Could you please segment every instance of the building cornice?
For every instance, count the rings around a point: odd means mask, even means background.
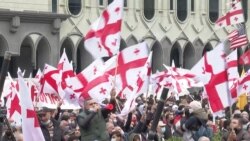
[[[0,9],[0,21],[8,21],[12,20],[13,17],[19,17],[21,22],[36,23],[46,23],[51,24],[56,19],[61,19],[59,20],[63,21],[70,17],[70,15],[64,14],[60,14],[48,12],[36,11],[12,11],[8,9]]]

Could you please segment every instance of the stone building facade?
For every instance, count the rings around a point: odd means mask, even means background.
[[[72,60],[76,71],[80,71],[93,61],[91,57],[84,48],[84,38],[92,22],[94,22],[105,8],[113,0],[17,0],[0,0],[0,56],[2,56],[5,50],[16,52],[16,56],[12,59],[11,73],[14,74],[17,66],[27,70],[27,72],[35,72],[38,68],[42,68],[45,63],[56,65],[61,53],[65,49],[70,60]],[[153,71],[162,70],[162,64],[170,65],[171,61],[175,61],[176,66],[190,69],[202,56],[205,52],[214,48],[220,41],[225,39],[229,33],[235,28],[229,27],[217,30],[214,29],[214,23],[220,16],[225,14],[230,8],[230,3],[233,0],[124,0],[124,12],[122,26],[122,34],[121,49],[139,42],[146,41],[149,49],[154,51],[153,56]],[[248,35],[250,31],[249,26],[249,5],[248,0],[242,0],[246,22],[246,27]],[[239,53],[244,52],[239,49]]]

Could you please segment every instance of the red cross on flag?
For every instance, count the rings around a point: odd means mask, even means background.
[[[226,58],[224,48],[224,43],[221,43],[211,51],[206,53],[196,65],[191,69],[192,73],[193,73],[199,76],[201,80],[204,84],[210,106],[212,111],[214,112],[218,112],[226,107],[230,105],[229,102],[230,101],[229,97],[231,97],[228,90],[228,81],[226,63]]]
[[[20,98],[22,118],[22,126],[23,136],[23,140],[28,141],[33,141],[37,140],[41,141],[45,141],[43,134],[41,130],[37,116],[35,111],[34,110],[34,109],[30,95],[29,89],[28,89],[27,85],[24,80],[21,72],[19,70],[18,75],[18,81],[20,89]]]
[[[103,12],[99,18],[93,23],[92,23],[90,31],[86,34],[85,39],[85,46],[87,51],[91,53],[94,58],[97,58],[109,56],[109,57],[114,55],[119,51],[120,43],[120,38],[122,18],[123,4],[123,0],[114,0]]]
[[[248,94],[250,91],[250,71],[247,72],[247,73],[237,80],[234,86],[231,90],[232,94],[233,93],[237,92],[237,94],[234,94],[238,96],[239,96],[243,94]]]
[[[237,54],[237,50],[235,50],[226,57],[227,68],[228,80],[228,86],[230,90],[234,85],[235,81],[239,79],[238,66]],[[237,97],[238,96],[234,96],[231,92],[231,96],[230,105],[232,105],[235,101]]]
[[[238,67],[237,50],[234,50],[233,52],[229,54],[226,58],[227,68],[228,78],[229,84],[229,88],[232,88],[230,87],[234,84],[232,83],[239,78]]]
[[[136,81],[137,83],[138,75],[145,64],[148,58],[148,51],[147,44],[145,42],[134,45],[130,47],[128,47],[121,51],[118,56],[117,67],[114,65],[110,68],[108,69],[107,73],[113,76],[117,75],[116,76],[116,87],[119,87],[121,91],[122,90],[125,88],[134,84],[135,84]]]
[[[232,7],[225,15],[221,17],[216,21],[215,28],[220,28],[228,26],[233,25],[244,22],[244,17],[243,12],[244,14],[242,7],[241,1],[236,1],[232,6]]]
[[[7,92],[9,93],[5,96],[7,100],[6,102],[7,114],[7,118],[13,120],[14,124],[20,126],[21,124],[21,108],[19,98],[19,94],[17,88],[17,84],[18,86],[17,82],[12,79],[10,75],[8,76],[9,84],[8,86],[8,82],[6,83],[5,86],[8,87],[9,92]]]
[[[99,76],[100,76],[101,73],[104,66],[104,61],[103,63],[102,59],[97,59],[93,62],[86,68],[81,72],[74,77],[68,78],[66,79],[67,85],[72,87],[73,90],[77,93],[81,92],[86,85],[91,81]]]
[[[145,64],[142,68],[141,71],[139,71],[138,77],[136,83],[137,88],[136,93],[138,94],[147,93],[149,85],[149,82],[152,70],[151,68],[152,64],[152,56],[153,52],[151,51]]]
[[[60,78],[59,70],[55,68],[54,67],[47,64],[46,63],[43,71],[43,74],[40,80],[41,88],[40,93],[44,93],[57,94],[58,92],[58,86]]]
[[[152,77],[152,81],[155,81],[154,84],[156,83],[159,84],[154,86],[154,87],[160,87],[158,89],[161,87],[159,86],[163,86],[170,89],[174,92],[176,93],[180,93],[184,91],[188,88],[195,87],[199,87],[203,85],[199,82],[199,81],[197,76],[188,70],[179,68],[172,67],[166,66],[164,65],[166,69],[165,71],[156,73]],[[172,65],[173,67],[173,64]]]

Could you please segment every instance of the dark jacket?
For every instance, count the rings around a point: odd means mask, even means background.
[[[63,132],[61,128],[60,127],[60,122],[59,122],[56,120],[52,118],[51,121],[53,125],[54,129],[53,130],[53,138],[51,139],[49,131],[46,126],[42,125],[41,123],[40,127],[41,125],[41,129],[45,139],[45,141],[63,141]]]
[[[81,112],[79,114],[77,118],[77,122],[80,128],[81,136],[81,141],[92,141],[96,140],[101,141],[106,141],[110,140],[108,132],[106,130],[106,120],[105,120],[110,112],[114,111],[114,109],[112,110],[107,109],[103,108],[97,112],[87,111],[89,110],[84,110]],[[110,104],[112,104],[115,108],[115,101],[111,99]]]
[[[236,132],[236,140],[239,141],[250,141],[250,136],[248,132],[242,129]],[[228,139],[230,132],[228,132],[222,137],[222,141],[228,141]]]

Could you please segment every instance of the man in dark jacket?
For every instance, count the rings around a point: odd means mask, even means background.
[[[233,118],[231,121],[230,125],[231,131],[227,133],[224,137],[223,135],[222,141],[248,141],[250,140],[250,136],[248,132],[244,130],[243,129],[243,119],[241,118]]]
[[[108,132],[106,130],[106,123],[105,119],[107,118],[109,113],[114,109],[110,108],[100,108],[100,105],[96,103],[94,99],[88,98],[89,99],[85,99],[83,107],[84,108],[82,112],[80,113],[79,114],[77,118],[77,122],[80,128],[81,136],[81,141],[96,141],[94,140],[102,141],[106,141],[110,140]],[[114,108],[115,106],[115,96],[116,94],[114,88],[111,92],[111,95],[110,104],[112,104]]]
[[[38,113],[41,129],[43,133],[44,137],[46,141],[62,141],[63,139],[63,132],[61,128],[60,127],[60,122],[55,119],[52,116],[54,111],[46,107],[43,107]]]

